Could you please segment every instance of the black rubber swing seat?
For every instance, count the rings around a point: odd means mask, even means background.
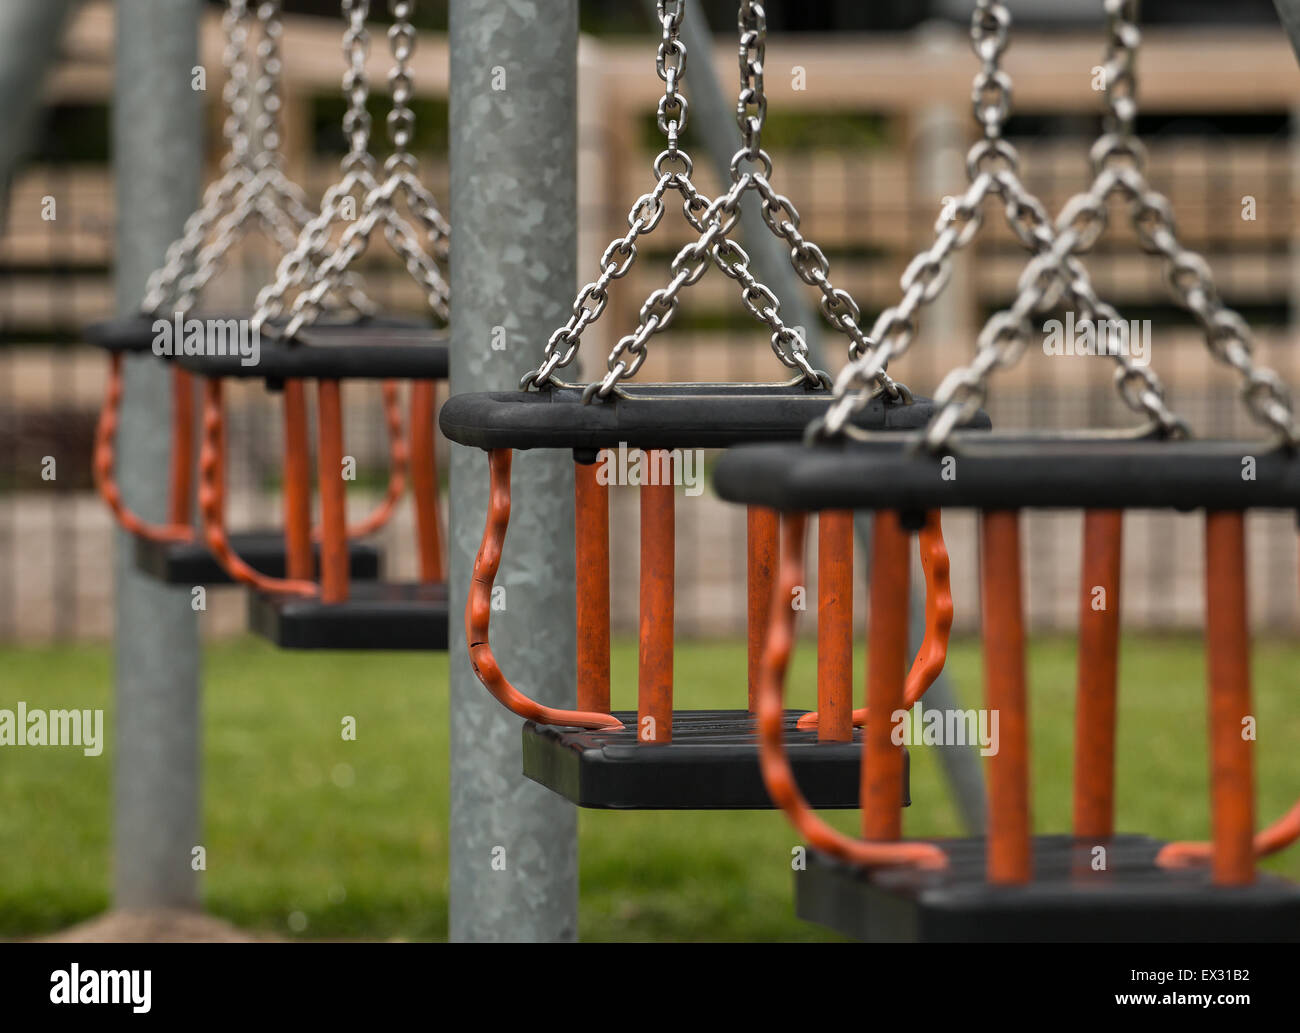
[[[446,335],[423,326],[367,323],[358,324],[320,325],[302,331],[294,342],[263,340],[256,363],[247,363],[240,354],[175,356],[172,360],[180,367],[201,376],[241,379],[261,379],[274,389],[288,380],[445,380],[450,374]]]
[[[1154,865],[1163,841],[1139,835],[1121,835],[1102,843],[1059,835],[1033,838],[1034,880],[1025,886],[990,886],[986,880],[984,839],[933,840],[949,855],[949,868],[932,873],[902,868],[866,870],[808,851],[806,870],[795,872],[797,916],[863,942],[1300,942],[1300,887],[1279,877],[1260,872],[1254,884],[1241,887],[1213,887],[1208,867],[1165,869]],[[1106,848],[1106,871],[1092,869],[1093,851],[1099,844]]]
[[[674,711],[671,743],[645,744],[636,741],[636,712],[614,712],[626,727],[620,730],[581,730],[525,723],[522,735],[523,773],[528,777],[582,807],[601,809],[654,810],[721,810],[772,809],[772,803],[760,772],[754,715],[746,711]],[[795,723],[804,711],[786,711],[785,736],[789,760],[804,795],[812,806],[822,809],[851,809],[859,807],[861,730],[855,730],[853,742],[819,743],[816,732],[795,729]],[[902,807],[910,805],[907,755],[905,751]]]
[[[957,436],[945,456],[920,450],[913,436],[903,448],[867,442],[841,441],[809,447],[793,444],[742,446],[729,451],[717,464],[713,484],[724,500],[785,510],[860,509],[924,510],[939,507],[1003,510],[1023,508],[1131,508],[1237,510],[1259,508],[1300,509],[1300,453],[1288,452],[1267,441],[1230,441],[1075,438],[1070,440],[1013,438],[1009,435]]]
[[[394,583],[364,581],[351,584],[349,597],[345,602],[325,603],[317,599],[249,592],[249,628],[283,649],[350,651],[446,651],[449,643],[449,609],[446,583]]]
[[[377,349],[363,354],[380,358],[385,347],[430,346],[442,348],[443,372],[428,376],[445,380],[446,335],[419,321],[386,316],[368,316],[350,320],[326,319],[302,329],[293,342],[285,342],[274,336],[279,324],[271,323],[272,331],[258,342],[261,352],[278,355],[283,351],[310,350],[296,360],[305,367],[319,360],[312,357],[317,348],[340,348],[348,361],[353,361],[356,348]],[[141,353],[151,352],[159,331],[155,329],[158,322],[173,323],[169,319],[141,314],[132,314],[89,324],[83,332],[87,343],[109,352]],[[180,360],[181,367],[227,376],[257,377],[262,374],[257,366],[242,366],[239,355],[190,356],[176,354],[158,357]],[[212,333],[216,324],[247,323],[249,314],[223,313],[191,313],[185,317],[205,322]],[[354,374],[359,378],[375,376],[363,370]],[[403,373],[383,374],[400,379]],[[289,375],[312,376],[309,372]],[[428,369],[427,364],[413,368]]]
[[[203,542],[157,542],[149,539],[135,538],[135,563],[137,568],[158,581],[174,585],[223,585],[235,583]],[[259,574],[277,578],[286,578],[286,551],[283,533],[277,530],[230,533],[229,538],[230,549]],[[372,543],[349,542],[350,577],[361,581],[378,579],[381,569],[381,550]],[[314,562],[319,565],[319,545],[313,545]]]
[[[440,428],[449,441],[486,450],[548,448],[591,450],[620,446],[645,449],[725,448],[744,443],[798,440],[810,422],[823,415],[832,400],[832,392],[799,384],[649,384],[626,384],[608,398],[583,404],[581,387],[552,387],[539,391],[467,393],[451,396],[440,411]],[[853,424],[864,429],[887,431],[916,429],[928,423],[935,410],[932,402],[918,397],[910,404],[875,398],[854,416]],[[988,428],[988,417],[982,412],[967,425],[971,429]]]

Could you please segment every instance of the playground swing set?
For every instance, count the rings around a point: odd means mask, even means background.
[[[523,773],[580,806],[619,809],[782,809],[813,850],[796,883],[799,915],[863,940],[1294,938],[1300,925],[1300,888],[1256,871],[1256,859],[1300,839],[1300,806],[1256,834],[1251,743],[1239,733],[1250,706],[1244,512],[1259,508],[1300,509],[1300,429],[1279,376],[1253,359],[1250,329],[1219,297],[1206,261],[1180,244],[1168,201],[1147,183],[1137,124],[1136,64],[1141,42],[1134,0],[1106,0],[1106,127],[1091,152],[1094,180],[1053,219],[1020,179],[1018,153],[1003,135],[1013,86],[1002,66],[1012,19],[998,0],[974,0],[972,107],[981,135],[967,156],[968,189],[939,215],[933,241],[905,270],[901,298],[864,333],[858,303],[830,280],[826,255],[800,232],[796,207],[772,187],[773,159],[763,148],[766,17],[761,3],[738,0],[740,144],[719,197],[702,195],[679,139],[688,122],[681,0],[658,0],[658,126],[667,144],[653,161],[654,186],[631,206],[628,222],[516,391],[451,395],[437,419],[447,440],[487,452],[491,493],[465,611],[465,643],[478,681],[523,723]],[[277,129],[280,5],[230,0],[225,17],[229,151],[220,177],[150,283],[140,316],[94,327],[89,337],[111,353],[110,382],[96,444],[96,484],[121,525],[138,538],[137,564],[169,583],[243,583],[251,589],[250,624],[284,648],[448,649],[447,591],[434,450],[435,382],[449,375],[442,330],[378,315],[351,269],[379,227],[426,295],[436,326],[448,323],[447,226],[412,157],[412,2],[391,0],[390,155],[379,172],[370,149],[367,0],[344,0],[348,154],[315,215],[282,171]],[[1063,303],[1092,325],[1120,317],[1095,291],[1083,258],[1103,235],[1113,199],[1127,203],[1141,245],[1162,260],[1175,295],[1202,326],[1211,355],[1238,372],[1247,409],[1273,441],[1199,441],[1169,407],[1157,373],[1112,350],[1118,394],[1143,423],[1134,429],[1040,435],[994,431],[982,409],[992,374],[1018,362],[1032,334],[1030,319]],[[1134,507],[1205,511],[1212,842],[1166,843],[1113,828],[1122,513]],[[989,834],[955,841],[904,841],[901,814],[909,802],[907,753],[887,718],[916,704],[943,668],[954,613],[939,512],[946,506],[979,512],[986,706],[999,715],[1000,744],[989,760]],[[507,677],[490,646],[492,595],[510,523],[512,454],[527,449],[565,449],[574,456],[577,656],[576,710],[543,706]],[[150,350],[154,319],[189,315],[237,236],[256,221],[284,248],[274,281],[259,294],[250,325],[268,338],[254,367],[234,355],[175,355],[170,518],[152,526],[126,509],[112,476],[124,354]],[[714,480],[721,497],[747,507],[747,700],[732,711],[677,710],[674,694],[674,449],[725,449]],[[1023,508],[1082,508],[1084,540],[1072,835],[1032,835],[1019,514]],[[970,363],[951,372],[928,401],[886,372],[914,341],[920,312],[947,288],[954,255],[978,235],[993,197],[1029,256],[1013,304],[986,323]],[[769,330],[772,352],[794,378],[780,384],[634,383],[653,336],[672,325],[681,295],[714,265],[738,285],[745,309]],[[284,520],[282,529],[243,534],[225,530],[225,378],[257,379],[284,396]],[[660,475],[641,485],[637,711],[611,711],[609,484],[596,475],[602,450],[639,449]],[[674,256],[669,283],[644,299],[636,328],[618,340],[599,379],[576,385],[560,377],[660,220],[673,192],[696,236]],[[848,364],[835,380],[813,366],[807,346],[732,235],[750,193],[801,281],[819,290],[821,313],[848,341]],[[377,509],[353,528],[345,522],[341,381],[381,380],[392,456],[388,492]],[[787,711],[784,701],[810,513],[818,523],[817,711]],[[389,520],[409,477],[415,505],[420,581],[406,586],[379,581],[380,554],[357,542]],[[853,512],[872,512],[865,708],[853,708]],[[914,535],[925,585],[925,636],[908,669],[908,608]],[[316,382],[319,529],[312,529],[306,384]],[[203,380],[202,439],[197,466],[200,533],[192,528],[194,377]],[[834,831],[814,810],[862,807],[862,839]],[[410,382],[409,428],[403,428],[398,381]],[[1117,602],[1099,611],[1088,605],[1093,585]],[[249,69],[253,24],[262,36]]]

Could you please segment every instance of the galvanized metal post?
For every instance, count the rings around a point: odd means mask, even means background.
[[[133,538],[119,530],[116,542],[116,665],[114,841],[114,905],[123,909],[198,907],[198,876],[192,865],[193,848],[200,845],[199,667],[197,621],[188,589],[164,586],[135,571]],[[200,95],[190,87],[198,56],[199,0],[118,0],[117,11],[115,91],[113,125],[117,211],[116,301],[122,313],[136,312],[148,278],[197,201],[201,161]],[[170,408],[166,368],[149,356],[127,361],[125,396],[118,441],[118,479],[126,501],[148,519],[162,520],[166,507]]]
[[[458,0],[450,9],[452,278],[451,391],[514,390],[522,373],[535,364],[552,329],[565,321],[576,287],[577,1]],[[487,472],[484,453],[453,445],[451,461],[451,747],[450,936],[453,941],[570,941],[577,936],[577,819],[574,807],[521,775],[520,722],[488,695],[473,674],[464,644],[463,614],[472,567],[485,519]],[[511,523],[493,616],[493,646],[504,670],[543,703],[572,707],[575,701],[576,659],[572,456],[551,452],[524,452],[515,457]]]
[[[55,59],[66,19],[73,7],[74,0],[11,0],[0,6],[0,124],[7,128],[0,136],[0,192],[11,177],[24,151],[28,147],[41,96],[40,85]]]
[[[1300,58],[1300,0],[1274,0],[1282,25],[1290,40],[1299,60]]]

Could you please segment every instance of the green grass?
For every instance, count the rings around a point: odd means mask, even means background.
[[[447,671],[445,657],[290,654],[246,639],[208,649],[205,673],[205,902],[210,911],[248,928],[308,938],[435,939],[445,936],[447,916]],[[582,813],[582,937],[589,940],[830,939],[791,914],[790,857],[797,840],[781,815],[770,813]],[[108,746],[98,759],[70,749],[0,751],[0,937],[34,936],[94,915],[108,905],[112,755],[111,656],[105,647],[0,650],[0,706],[105,707]],[[1197,640],[1132,636],[1124,647],[1119,750],[1119,827],[1167,837],[1205,837],[1207,824],[1203,661]],[[1072,641],[1045,640],[1031,647],[1034,803],[1040,831],[1065,831],[1069,822],[1074,649]],[[1300,794],[1300,703],[1293,688],[1300,648],[1264,642],[1255,648],[1260,819],[1276,817]],[[679,698],[695,707],[734,706],[744,654],[738,643],[681,643],[677,668]],[[913,750],[913,800],[905,823],[908,835],[960,834],[932,749]],[[980,656],[975,642],[959,642],[949,664],[968,706],[980,696]],[[792,704],[812,703],[813,650],[805,645],[795,661]],[[1300,879],[1299,848],[1268,863],[1270,868]],[[623,641],[615,656],[615,674],[634,670],[635,645]],[[358,739],[345,743],[339,732],[345,714],[357,718]],[[830,820],[851,830],[857,815],[841,812]],[[306,916],[305,929],[290,931],[289,915]],[[634,704],[625,686],[615,706]]]

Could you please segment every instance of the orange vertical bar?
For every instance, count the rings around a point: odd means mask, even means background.
[[[415,381],[411,387],[410,407],[411,461],[411,480],[416,520],[417,546],[421,581],[427,583],[445,580],[441,531],[438,508],[436,455],[434,422],[436,384],[432,381]]]
[[[903,708],[908,646],[908,606],[910,574],[909,537],[893,511],[877,511],[873,521],[868,631],[867,680],[867,719],[863,740],[863,759],[861,767],[861,795],[864,838],[875,841],[892,841],[901,838],[904,765],[903,745],[893,743],[894,715]],[[822,710],[819,727],[826,722],[826,713]]]
[[[336,380],[321,380],[318,385],[318,474],[321,508],[320,581],[322,602],[335,603],[346,601],[349,594],[349,577],[345,490],[342,476],[343,442],[340,382]]]
[[[172,434],[169,483],[168,520],[172,525],[190,525],[193,516],[194,466],[194,407],[193,376],[176,365],[172,371]]]
[[[853,720],[852,696],[853,662],[853,515],[851,511],[824,511],[818,514],[818,607],[817,642],[818,738],[822,741],[848,742],[852,740]]]
[[[637,735],[640,742],[668,743],[672,735],[675,551],[674,507],[675,491],[673,486],[671,453],[656,449],[646,453],[646,463],[651,469],[650,482],[640,487],[641,548],[640,557],[640,628]]]
[[[608,485],[600,483],[597,475],[601,464],[576,462],[575,467],[575,538],[577,629],[577,710],[608,713],[610,709],[610,574]]]
[[[1079,614],[1073,807],[1074,835],[1090,839],[1109,839],[1114,834],[1115,752],[1123,514],[1121,510],[1087,510],[1084,516],[1084,534]]]
[[[283,391],[284,453],[284,509],[286,560],[286,577],[293,579],[310,580],[314,572],[311,521],[310,452],[305,384],[300,380],[285,381]]]
[[[1217,885],[1246,885],[1254,881],[1254,793],[1251,743],[1243,737],[1243,719],[1251,713],[1251,694],[1245,552],[1244,514],[1237,511],[1219,511],[1206,514],[1206,622],[1212,830],[1212,881]]]
[[[748,708],[752,714],[756,709],[758,676],[767,630],[773,583],[779,558],[779,531],[780,517],[775,510],[750,505],[747,509],[747,584]]]
[[[981,516],[981,569],[986,706],[998,721],[997,752],[990,758],[988,796],[987,878],[991,883],[1016,884],[1028,882],[1032,873],[1029,785],[1027,702],[1024,653],[1025,645],[1021,582],[1020,531],[1018,511],[984,511]]]

